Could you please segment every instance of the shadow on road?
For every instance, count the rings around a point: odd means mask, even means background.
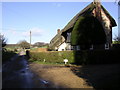
[[[12,61],[3,65],[2,76],[2,87],[3,89],[8,88],[48,88],[46,85],[50,83],[44,80],[45,79],[41,79],[37,77],[36,76],[36,75],[29,70],[28,60],[27,62],[24,52],[20,52],[19,55],[14,56],[12,59]]]
[[[88,65],[80,67],[74,67],[70,69],[73,71],[74,75],[75,74],[81,78],[84,78],[86,81],[88,85],[92,86],[96,89],[104,89],[111,88],[115,89],[116,88],[120,88],[119,84],[120,82],[120,72],[119,67],[120,69],[120,64],[105,64],[103,65]]]

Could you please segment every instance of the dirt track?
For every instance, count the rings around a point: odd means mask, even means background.
[[[36,73],[39,77],[44,79],[45,80],[49,82],[52,82],[53,84],[54,89],[55,87],[60,88],[92,88],[92,87],[87,85],[85,81],[86,80],[84,80],[81,78],[80,78],[73,73],[70,69],[70,68],[62,66],[58,67],[60,66],[58,66],[42,65],[33,63],[29,65],[31,66],[30,67],[32,71]]]
[[[53,86],[51,87],[64,88],[95,88],[95,89],[99,88],[103,89],[104,88],[120,88],[119,84],[120,80],[119,66],[120,66],[119,64],[103,65],[80,66],[65,67],[63,66],[56,66],[44,65],[32,63],[31,65],[30,63],[30,67],[33,72],[34,72],[39,76],[37,77],[43,78],[47,81],[52,83]]]

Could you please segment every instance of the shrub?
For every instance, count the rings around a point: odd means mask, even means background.
[[[113,44],[112,50],[113,49],[119,50],[118,49],[120,50],[120,44]]]
[[[15,54],[13,51],[9,51],[5,49],[2,49],[2,63],[6,63],[5,62],[10,60]]]

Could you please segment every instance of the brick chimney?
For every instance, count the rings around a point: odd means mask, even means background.
[[[100,3],[100,0],[94,0],[93,2],[94,4],[99,3]]]
[[[57,32],[57,34],[60,33],[60,29],[58,29]]]

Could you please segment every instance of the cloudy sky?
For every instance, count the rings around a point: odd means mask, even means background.
[[[32,44],[36,42],[44,42],[49,43],[52,38],[56,35],[57,31],[57,29],[63,29],[72,18],[79,12],[89,4],[91,3],[89,2],[4,2],[0,3],[0,8],[2,8],[2,26],[0,26],[0,32],[8,39],[7,43],[15,44],[21,40],[25,40],[29,42],[29,40],[30,30],[32,33]],[[118,9],[117,4],[116,4],[113,2],[103,2],[102,5],[106,8],[116,21],[118,24]],[[115,37],[115,35],[118,35],[118,30],[116,26],[114,29],[113,27],[113,37]]]

